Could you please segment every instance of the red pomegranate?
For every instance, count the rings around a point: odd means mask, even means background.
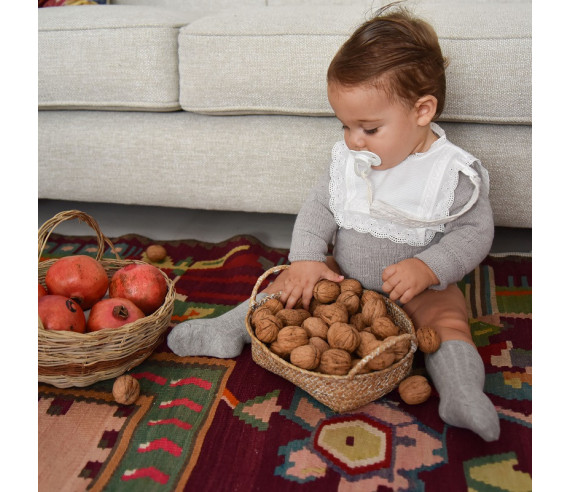
[[[103,298],[107,290],[109,282],[107,274],[103,266],[96,260],[90,256],[82,255],[74,255],[58,259],[47,271],[45,280],[49,294],[61,295],[71,298],[79,304],[83,310],[89,309],[98,301]]]
[[[45,288],[39,283],[38,284],[38,299],[48,294]]]
[[[109,296],[113,298],[117,297],[129,299],[134,303],[147,315],[152,313],[161,306],[164,301],[168,289],[166,281],[160,270],[152,265],[133,263],[122,268],[114,273],[111,279],[109,287]]]
[[[50,295],[48,294],[38,299],[38,313],[45,329],[49,330],[72,331],[84,334],[86,325],[85,316],[83,311],[79,305],[73,300],[64,296],[58,295]]]
[[[135,321],[146,316],[134,303],[127,299],[118,298],[113,298],[103,299],[96,303],[91,309],[87,323],[87,331],[97,331],[105,329],[111,329],[118,328],[124,325]]]

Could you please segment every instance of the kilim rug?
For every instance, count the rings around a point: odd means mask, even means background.
[[[151,357],[129,372],[141,383],[141,395],[133,406],[115,404],[111,393],[112,379],[84,388],[61,389],[39,383],[39,490],[43,492],[85,491],[305,491],[531,491],[531,389],[532,385],[531,302],[531,257],[513,256],[491,256],[461,282],[469,309],[472,333],[487,370],[485,389],[500,415],[501,435],[497,442],[487,443],[472,432],[446,425],[438,416],[438,395],[434,392],[427,402],[413,406],[404,403],[395,390],[379,400],[346,414],[336,414],[290,383],[253,363],[249,344],[238,358],[226,360],[203,357],[176,357],[163,342]],[[178,277],[173,324],[188,319],[218,316],[249,297],[256,279],[270,267],[287,262],[287,250],[269,248],[250,236],[238,236],[218,244],[189,241],[156,242],[134,235],[111,239],[124,259],[144,259],[146,247],[152,243],[164,244],[169,256],[160,266],[172,279]],[[73,254],[96,254],[94,237],[64,237],[53,234],[43,254],[47,258]],[[425,372],[421,353],[414,359],[414,372]]]

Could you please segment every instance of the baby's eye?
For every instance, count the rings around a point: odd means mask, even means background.
[[[378,130],[378,128],[374,128],[372,129],[366,129],[365,128],[364,133],[368,135],[372,135],[376,133]]]

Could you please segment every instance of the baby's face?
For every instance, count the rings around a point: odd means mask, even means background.
[[[397,101],[391,101],[384,91],[367,85],[348,87],[336,84],[329,84],[328,91],[329,102],[343,126],[345,143],[352,150],[365,150],[377,154],[381,159],[382,164],[374,169],[384,170],[395,167],[411,154],[427,151],[433,142],[433,135],[429,126],[419,122],[417,109],[408,107]]]

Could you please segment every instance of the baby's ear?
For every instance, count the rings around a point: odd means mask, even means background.
[[[414,107],[416,112],[417,121],[418,125],[422,126],[426,126],[430,124],[434,117],[437,109],[437,98],[432,95],[427,95],[419,98],[416,103]]]

